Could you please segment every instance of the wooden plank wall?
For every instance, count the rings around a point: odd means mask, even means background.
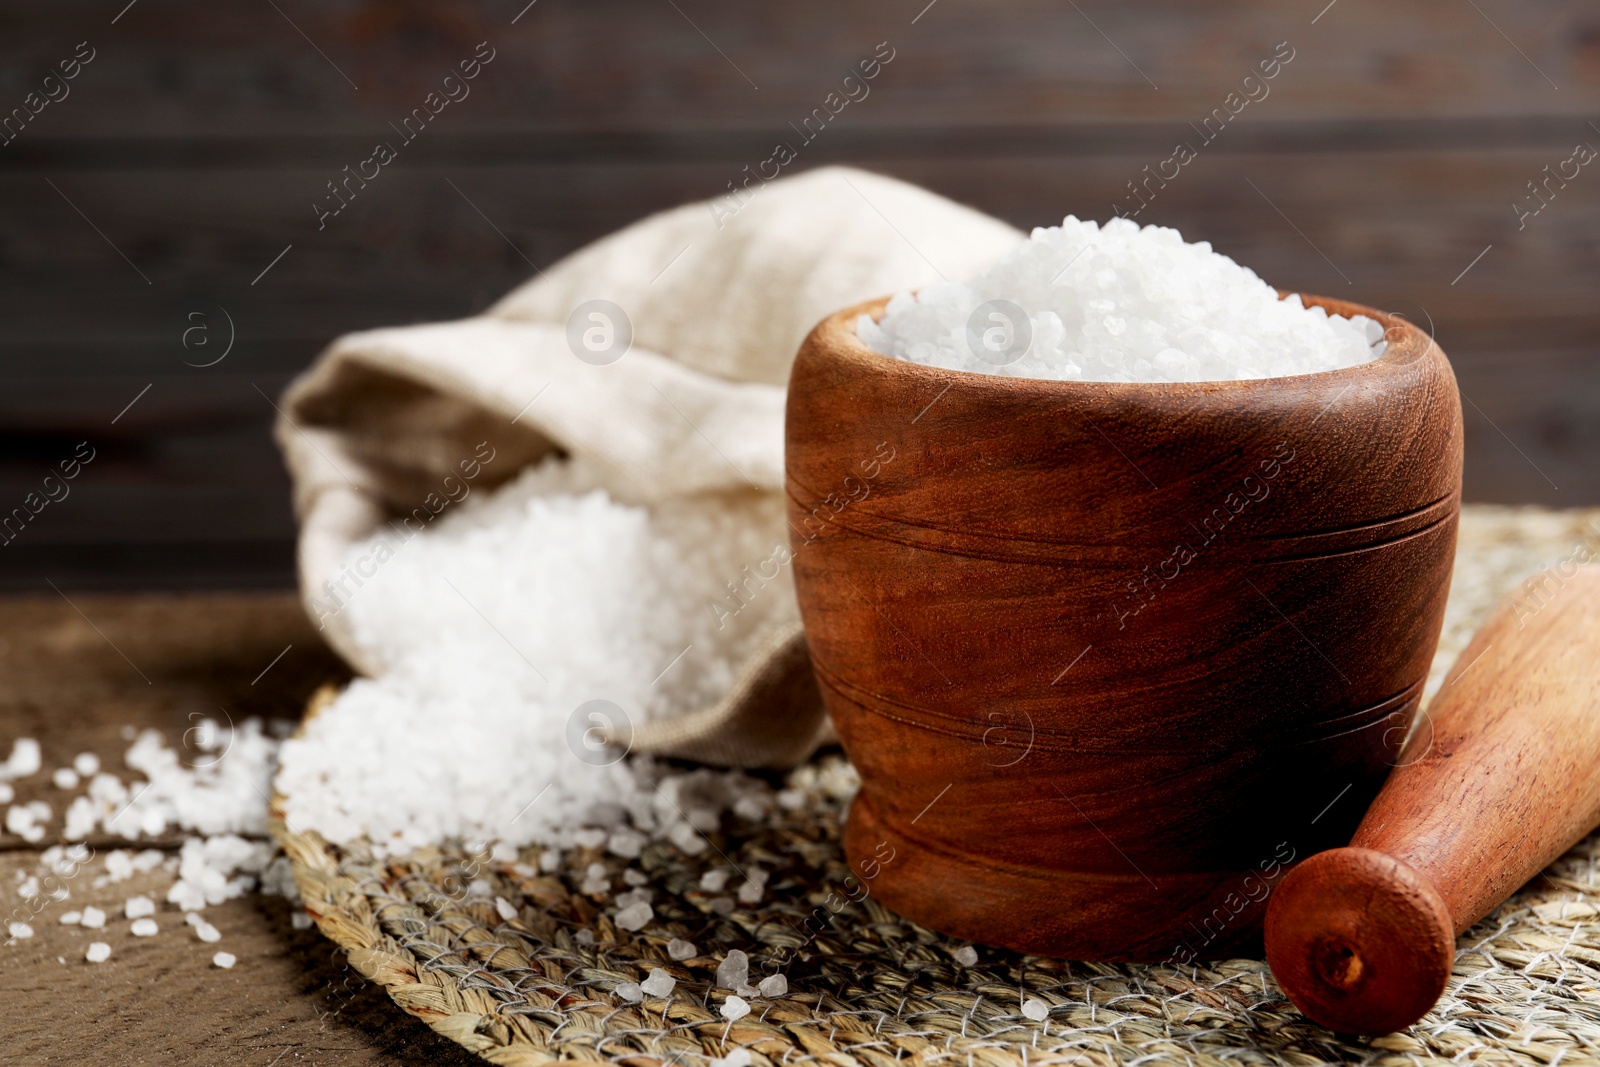
[[[0,9],[0,109],[17,106],[86,40],[94,58],[0,150],[0,507],[8,510],[83,439],[98,451],[71,491],[0,550],[0,588],[289,585],[293,519],[269,429],[269,402],[332,336],[354,328],[468,315],[561,255],[649,211],[717,194],[886,40],[896,58],[800,157],[795,169],[843,161],[905,177],[1024,226],[1111,214],[1146,164],[1156,165],[1285,41],[1295,58],[1138,216],[1208,240],[1280,286],[1349,297],[1432,322],[1468,397],[1467,496],[1479,501],[1600,504],[1600,166],[1585,166],[1521,226],[1514,205],[1582,143],[1600,147],[1600,8],[1583,0],[1253,0],[1215,2],[892,0],[744,0],[262,0],[56,0]],[[310,204],[484,40],[496,51],[466,100],[450,107],[340,216],[319,232]],[[228,358],[207,368],[227,334],[224,308],[237,333]]]

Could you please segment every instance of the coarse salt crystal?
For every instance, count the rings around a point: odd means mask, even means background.
[[[692,942],[679,938],[674,938],[668,942],[667,950],[670,958],[679,962],[694,958],[698,953],[698,949]]]
[[[739,1020],[750,1013],[750,1006],[746,1000],[739,996],[733,994],[725,1000],[720,1010],[720,1014],[731,1022]]]
[[[643,992],[653,997],[665,997],[671,994],[676,984],[676,980],[664,970],[660,968],[652,968],[647,979],[640,985]]]
[[[25,922],[13,921],[8,923],[8,930],[11,938],[17,940],[27,939],[33,937],[34,932],[31,926]]]
[[[1049,1016],[1049,1009],[1045,1002],[1037,998],[1030,998],[1021,1007],[1022,1014],[1027,1018],[1036,1022],[1044,1021]]]
[[[137,937],[148,937],[155,936],[159,931],[158,925],[154,919],[148,918],[139,918],[132,923],[130,929],[132,934]]]
[[[955,961],[965,967],[970,967],[975,966],[978,962],[978,955],[975,948],[970,945],[962,947],[955,952]]]
[[[87,928],[96,929],[104,927],[106,920],[105,912],[97,907],[89,906],[83,909],[81,920],[81,925]]]
[[[778,998],[786,995],[788,990],[787,977],[781,974],[775,974],[763,979],[759,984],[760,995],[770,998]]]
[[[61,925],[78,925],[82,919],[82,913],[78,910],[64,912],[60,917],[58,921]]]
[[[619,927],[632,933],[646,927],[653,917],[653,910],[650,904],[642,901],[628,905],[616,914],[615,923]]]
[[[734,1050],[724,1057],[714,1058],[710,1061],[710,1067],[750,1067],[752,1056],[749,1049],[741,1047]]]
[[[213,966],[223,969],[231,969],[237,961],[236,955],[223,951],[216,952],[212,959]]]
[[[102,942],[92,942],[86,947],[85,958],[89,963],[102,963],[111,956],[111,949],[108,943]]]
[[[139,895],[126,899],[124,907],[125,918],[136,919],[154,914],[156,910],[154,902],[147,896]]]
[[[214,925],[202,920],[192,924],[196,935],[201,942],[212,943],[220,940],[221,934]]]
[[[641,985],[633,982],[619,983],[615,991],[623,999],[631,1003],[637,1003],[642,1001],[644,997]]]
[[[711,893],[719,893],[726,887],[730,873],[727,869],[713,869],[703,873],[699,881],[700,890]]]
[[[52,783],[58,788],[64,790],[76,789],[79,784],[79,776],[74,770],[68,767],[56,769],[52,774]]]
[[[26,777],[38,772],[42,766],[42,753],[38,742],[30,738],[19,738],[14,741],[11,753],[3,765],[0,765],[0,777],[11,779]]]
[[[748,981],[749,957],[743,950],[733,949],[719,963],[716,973],[716,981],[718,988],[737,989]]]
[[[97,755],[91,752],[83,752],[74,757],[72,768],[81,778],[90,778],[100,770],[100,761]]]
[[[494,904],[497,912],[504,921],[510,921],[514,920],[519,916],[516,907],[502,897],[496,896],[494,899]]]

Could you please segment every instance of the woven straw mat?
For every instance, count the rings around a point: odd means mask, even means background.
[[[789,991],[776,997],[749,995],[750,1013],[731,1023],[719,1012],[730,992],[716,987],[716,965],[732,949],[748,952],[752,982],[771,953],[800,947],[795,925],[829,900],[848,875],[838,833],[855,779],[836,750],[789,774],[786,786],[805,798],[797,808],[780,805],[757,825],[729,815],[698,856],[655,841],[633,862],[578,847],[553,874],[540,874],[536,849],[512,864],[447,846],[379,860],[360,846],[335,847],[312,833],[292,833],[274,805],[274,833],[289,855],[307,910],[360,974],[383,987],[400,1007],[489,1062],[519,1065],[555,1061],[727,1067],[800,1063],[1006,1065],[1179,1063],[1600,1064],[1600,834],[1588,838],[1459,940],[1453,980],[1436,1010],[1406,1032],[1368,1039],[1337,1036],[1303,1018],[1282,995],[1263,961],[1240,959],[1179,967],[1068,962],[1017,955],[953,941],[892,914],[871,896],[846,904],[785,969]],[[1576,544],[1600,545],[1600,513],[1469,506],[1463,513],[1460,548],[1434,686],[1494,602],[1528,573],[1569,556]],[[614,887],[627,866],[647,877],[655,917],[637,934],[618,929],[609,896],[580,894],[583,870],[596,861],[607,866]],[[700,888],[702,873],[729,864],[771,872],[754,904]],[[655,967],[677,979],[671,994],[631,1003],[617,987],[644,981]],[[674,962],[666,946],[675,937],[695,943],[697,955]],[[1036,997],[1049,1011],[1039,1022],[1020,1009]]]

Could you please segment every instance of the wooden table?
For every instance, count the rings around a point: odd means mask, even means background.
[[[160,870],[96,890],[88,884],[105,869],[98,857],[69,886],[70,900],[51,904],[30,921],[36,935],[0,948],[0,1060],[8,1064],[279,1064],[476,1064],[482,1062],[410,1017],[352,971],[315,929],[294,929],[286,900],[253,893],[203,912],[224,936],[216,945],[201,943],[169,906],[158,911],[159,935],[135,939],[120,916],[124,899],[138,893],[163,894],[174,876]],[[323,644],[290,593],[258,594],[35,597],[0,599],[0,759],[18,736],[39,739],[45,770],[17,783],[17,801],[44,799],[53,806],[52,834],[34,845],[0,832],[0,923],[20,905],[19,872],[36,873],[40,851],[58,841],[67,793],[50,783],[49,772],[87,750],[126,781],[141,777],[123,764],[126,727],[160,729],[175,748],[200,716],[295,718],[315,685],[349,675]],[[106,930],[59,925],[60,914],[92,904],[108,911]],[[84,961],[85,946],[96,939],[112,945],[112,959],[97,965]],[[216,969],[209,962],[219,948],[239,957],[233,970]],[[132,846],[175,851],[182,839],[174,836]],[[88,842],[101,854],[125,844],[99,835]]]

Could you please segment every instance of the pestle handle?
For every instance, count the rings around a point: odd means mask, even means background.
[[[1339,1032],[1383,1034],[1415,1023],[1439,1000],[1453,966],[1455,938],[1600,823],[1600,567],[1576,567],[1570,579],[1550,570],[1538,597],[1517,593],[1501,603],[1458,660],[1348,846],[1314,855],[1295,868],[1273,892],[1264,924],[1267,960],[1285,993],[1305,1015]]]

